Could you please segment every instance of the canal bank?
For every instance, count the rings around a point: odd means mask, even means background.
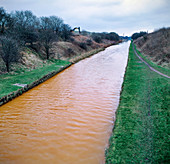
[[[165,77],[161,76],[155,72],[151,71],[148,66],[141,61],[134,53],[131,44],[129,51],[129,58],[123,85],[123,89],[120,97],[120,101],[118,109],[116,113],[116,120],[112,135],[110,139],[110,145],[106,153],[106,164],[127,163],[168,163],[168,157],[170,152],[169,147],[169,132],[170,130],[168,125],[169,121],[168,112],[169,103],[170,87],[169,79]]]
[[[33,71],[27,71],[23,73],[7,75],[0,75],[1,76],[0,85],[1,89],[0,98],[0,106],[1,106],[6,103],[21,95],[29,90],[42,83],[59,73],[69,67],[73,64],[74,64],[99,52],[105,50],[108,46],[104,47],[106,48],[101,48],[93,50],[89,52],[73,57],[68,61],[61,61],[63,60],[58,61],[54,60],[52,64],[47,66],[32,70]]]

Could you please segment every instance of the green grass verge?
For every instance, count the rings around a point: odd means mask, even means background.
[[[16,64],[12,65],[12,72],[11,72],[7,74],[0,75],[0,98],[7,95],[12,92],[16,91],[22,87],[20,87],[12,85],[16,83],[25,84],[30,84],[35,81],[50,73],[51,72],[59,70],[62,67],[60,66],[65,66],[71,64],[71,63],[75,63],[86,58],[91,56],[99,52],[104,50],[104,48],[98,48],[100,49],[95,49],[89,52],[82,54],[73,57],[67,61],[53,59],[46,61],[46,64],[41,63],[41,65],[39,62],[39,68],[27,70],[29,69],[27,68],[21,64]],[[31,50],[27,49],[25,50],[29,51]],[[27,53],[29,53],[28,51]],[[38,55],[37,53],[36,55]]]
[[[151,66],[160,72],[165,74],[169,76],[170,76],[170,69],[169,69],[165,67],[160,67],[162,66],[158,65],[150,60],[149,60],[147,56],[145,56],[137,49],[135,43],[134,45],[135,49],[139,55],[141,58],[142,56],[142,60],[143,59]]]
[[[116,115],[116,120],[112,135],[110,139],[110,145],[106,153],[106,164],[131,163],[168,163],[169,161],[170,151],[169,146],[170,148],[169,136],[170,132],[169,123],[169,114],[170,90],[169,79],[163,77],[152,71],[133,54],[132,44],[129,50],[129,55],[128,64],[123,85],[123,88],[120,99],[120,103]]]
[[[51,60],[49,64],[42,65],[44,66],[33,70],[17,70],[11,74],[11,73],[0,75],[0,97],[2,97],[9,94],[10,93],[17,90],[21,88],[21,87],[16,86],[12,85],[16,83],[25,84],[29,84],[41,78],[45,75],[46,75],[51,72],[59,70],[62,67],[60,66],[65,66],[71,63],[67,61],[57,60]]]

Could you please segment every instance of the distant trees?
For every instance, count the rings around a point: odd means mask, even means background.
[[[90,34],[90,32],[83,30],[82,30],[81,34],[85,36],[91,35]]]
[[[142,31],[138,33],[135,33],[130,37],[134,40],[138,38],[147,34],[147,32],[144,32]]]
[[[102,39],[105,39],[113,41],[119,41],[120,39],[118,34],[114,32],[106,33],[108,32],[105,32],[101,33],[92,33],[91,35],[93,39],[94,40],[99,43],[101,43]]]
[[[10,70],[10,64],[13,62],[18,62],[18,61],[20,57],[18,50],[18,46],[15,40],[10,37],[5,36],[1,36],[0,39],[0,55],[2,58],[2,59],[4,62],[5,63],[7,72],[11,71]]]
[[[101,43],[102,39],[102,35],[101,37],[100,33],[92,33],[92,37],[95,42],[100,43]]]
[[[118,34],[114,32],[110,32],[109,34],[106,34],[106,38],[108,38],[108,40],[117,41],[121,40],[120,39],[119,35]]]
[[[70,34],[71,27],[69,25],[64,23],[62,19],[56,16],[44,17],[37,18],[32,12],[27,10],[25,11],[16,11],[9,14],[3,9],[5,8],[0,7],[0,50],[1,56],[6,65],[7,69],[8,72],[9,70],[9,66],[11,62],[15,62],[18,58],[17,54],[18,50],[18,45],[21,46],[30,46],[36,50],[38,49],[34,47],[38,43],[44,51],[46,55],[46,59],[50,59],[50,51],[52,47],[54,41],[60,40],[64,40],[65,41],[69,39],[70,39],[71,32]]]

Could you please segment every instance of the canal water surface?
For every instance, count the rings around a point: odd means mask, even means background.
[[[108,141],[111,134],[115,119],[115,114],[119,101],[119,96],[120,92],[128,56],[129,42],[109,47],[104,51],[77,63],[57,75],[12,101],[0,107],[0,163],[29,164],[84,164],[104,164],[105,149],[108,145]]]

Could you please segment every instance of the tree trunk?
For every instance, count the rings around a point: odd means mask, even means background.
[[[5,28],[5,23],[3,21],[1,28],[1,32],[3,35]]]
[[[49,58],[49,48],[46,47],[46,49],[47,61]]]
[[[6,69],[8,73],[9,71],[9,63],[7,61],[6,65]]]

